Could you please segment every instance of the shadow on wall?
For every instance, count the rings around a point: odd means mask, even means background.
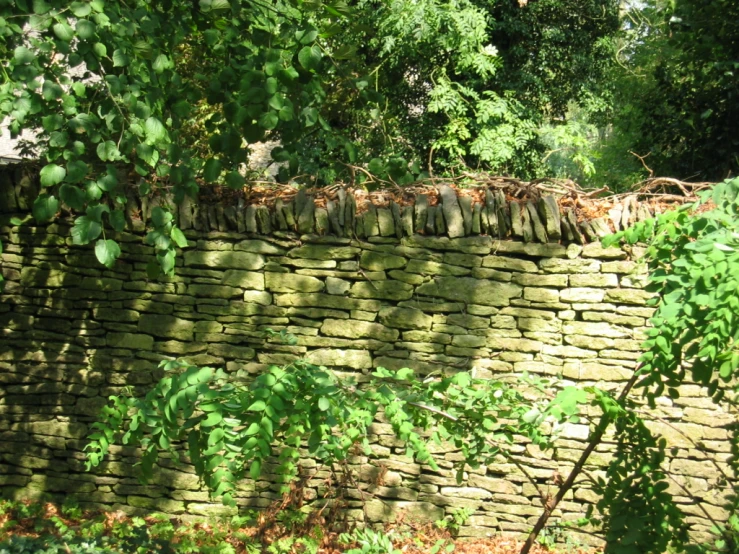
[[[203,492],[190,467],[177,467],[165,458],[155,484],[141,486],[134,465],[138,460],[135,448],[112,447],[110,459],[94,472],[85,473],[83,452],[89,424],[96,419],[109,396],[131,386],[135,395],[142,395],[164,374],[157,367],[160,360],[189,355],[191,362],[225,367],[224,342],[214,343],[210,355],[208,343],[193,344],[196,331],[215,330],[211,321],[197,323],[187,319],[195,310],[194,299],[177,297],[177,282],[147,283],[144,271],[150,249],[138,246],[139,237],[130,237],[128,262],[119,262],[112,270],[106,270],[96,260],[91,247],[65,247],[70,228],[55,224],[46,229],[18,227],[3,236],[2,273],[7,283],[0,304],[0,495],[12,498],[63,498],[73,495],[86,507],[112,507],[129,512],[153,510],[176,514],[184,513],[188,501],[190,514],[218,515],[220,506],[208,506],[208,494]],[[266,481],[260,484],[244,483],[241,502],[244,507],[263,507],[277,496]],[[252,347],[234,346],[227,356],[253,358],[255,351]]]

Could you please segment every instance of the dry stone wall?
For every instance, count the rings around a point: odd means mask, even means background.
[[[142,394],[159,376],[158,361],[177,357],[224,368],[235,377],[251,376],[271,364],[284,364],[298,357],[362,376],[377,367],[411,367],[420,372],[471,370],[479,377],[498,379],[528,373],[561,378],[565,382],[619,388],[632,373],[650,313],[639,267],[624,251],[591,244],[525,243],[488,237],[372,236],[366,239],[330,236],[187,230],[190,247],[178,255],[176,277],[149,282],[145,269],[153,254],[136,232],[118,235],[124,254],[111,271],[98,265],[91,248],[71,246],[68,221],[61,220],[45,228],[0,224],[2,271],[7,283],[0,305],[0,488],[3,496],[73,495],[86,504],[126,510],[157,510],[186,517],[229,513],[228,509],[209,501],[192,471],[163,460],[156,482],[143,486],[135,479],[135,450],[114,447],[111,459],[92,474],[83,471],[84,436],[109,394],[120,393],[125,385]],[[373,426],[373,456],[351,459],[364,492],[349,491],[351,515],[370,522],[392,519],[404,510],[412,517],[436,520],[463,506],[474,511],[462,535],[528,531],[541,510],[539,490],[554,492],[556,479],[571,469],[589,434],[588,424],[566,424],[554,452],[542,452],[521,441],[512,451],[529,478],[510,459],[468,472],[460,485],[450,468],[460,455],[449,445],[435,449],[441,470],[436,472],[407,458],[385,423]],[[731,482],[729,427],[736,417],[715,406],[698,386],[682,385],[680,399],[662,399],[649,424],[673,447],[668,463],[671,490],[681,504],[696,536],[705,536],[713,521],[726,520],[724,506]],[[574,520],[596,499],[587,480],[603,471],[614,437],[596,449],[587,472],[559,508],[561,519]],[[242,482],[237,500],[242,507],[264,507],[277,497],[277,484],[268,478]],[[316,472],[306,492],[310,500],[322,495],[324,473],[306,458],[305,469]],[[265,337],[265,328],[292,332],[299,340],[293,347]]]

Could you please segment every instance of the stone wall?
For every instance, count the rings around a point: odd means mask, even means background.
[[[84,472],[82,451],[88,426],[108,397],[129,384],[141,394],[158,378],[157,362],[179,356],[197,364],[219,366],[239,377],[300,357],[347,372],[366,373],[374,367],[411,367],[419,371],[470,369],[479,377],[500,378],[526,372],[618,389],[631,375],[650,313],[637,264],[620,249],[603,249],[597,244],[537,244],[477,237],[375,236],[365,239],[329,236],[187,230],[190,247],[178,255],[176,277],[149,282],[145,269],[153,254],[136,232],[118,235],[124,254],[111,271],[99,266],[90,247],[71,246],[68,221],[61,220],[43,229],[31,223],[10,227],[6,216],[0,223],[6,291],[0,298],[0,488],[3,496],[76,495],[82,502],[125,510],[157,510],[185,516],[229,513],[227,509],[209,502],[189,468],[176,468],[165,459],[155,483],[142,487],[134,477],[135,451],[114,447],[110,461],[93,473]],[[588,424],[567,424],[554,451],[544,453],[522,442],[512,449],[535,483],[507,459],[469,473],[459,486],[450,467],[459,454],[450,447],[436,449],[441,471],[435,472],[406,458],[384,422],[373,427],[373,456],[352,459],[365,493],[350,492],[352,515],[372,522],[392,518],[401,511],[434,520],[462,506],[475,511],[462,535],[528,531],[542,509],[538,488],[554,492],[556,477],[567,474],[589,434]],[[662,399],[649,425],[669,440],[671,487],[697,536],[704,536],[714,521],[726,520],[722,506],[728,493],[730,445],[727,428],[736,418],[714,404],[698,386],[682,385],[680,399]],[[579,517],[595,499],[587,480],[601,473],[613,443],[605,442],[594,452],[589,469],[557,511],[566,521]],[[276,498],[277,484],[267,479],[243,482],[237,500],[241,506],[265,506]],[[291,332],[299,339],[295,347],[264,338],[266,328]],[[324,474],[319,472],[306,491],[310,499],[318,496]]]

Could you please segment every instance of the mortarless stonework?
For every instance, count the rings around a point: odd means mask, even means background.
[[[498,378],[527,372],[616,390],[631,376],[650,313],[637,264],[620,249],[603,249],[597,244],[526,243],[480,236],[464,237],[392,236],[350,237],[186,230],[190,245],[178,258],[175,278],[149,282],[144,269],[154,253],[135,232],[117,235],[124,253],[111,271],[97,264],[91,247],[71,247],[68,221],[61,220],[47,228],[8,226],[6,216],[0,227],[2,272],[8,284],[0,300],[0,489],[2,496],[73,495],[85,503],[128,511],[153,510],[186,516],[227,515],[231,510],[209,500],[191,470],[164,462],[155,483],[142,487],[134,476],[135,450],[115,447],[109,461],[93,473],[84,472],[82,451],[88,427],[108,398],[128,385],[142,395],[159,375],[157,362],[178,356],[196,364],[222,367],[235,376],[247,376],[300,356],[360,376],[375,367],[411,367],[420,372],[466,369],[481,377]],[[351,515],[369,522],[391,519],[404,509],[409,516],[435,520],[461,506],[475,511],[461,535],[485,535],[499,531],[528,532],[543,504],[534,485],[508,460],[470,471],[460,486],[450,468],[458,455],[450,446],[434,448],[442,471],[435,472],[406,458],[384,422],[373,427],[373,455],[351,460],[366,490],[364,511],[359,493],[349,493]],[[682,385],[680,399],[662,399],[650,424],[674,448],[668,461],[671,491],[686,513],[696,537],[705,538],[712,522],[726,520],[725,504],[731,481],[729,427],[737,419],[712,402],[698,386]],[[554,451],[543,453],[523,442],[513,448],[518,460],[545,491],[555,492],[555,474],[567,474],[590,432],[586,424],[567,424]],[[276,498],[278,485],[266,477],[258,482],[244,480],[237,500],[241,506],[264,507]],[[585,475],[555,513],[566,520],[577,519],[595,499]],[[606,442],[592,455],[588,474],[601,475],[612,445]],[[265,339],[264,328],[290,331],[299,339],[296,347]],[[319,496],[325,471],[310,482],[309,497]],[[305,459],[305,467],[315,471],[315,464]]]

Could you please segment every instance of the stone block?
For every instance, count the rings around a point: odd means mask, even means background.
[[[274,301],[277,306],[300,307],[310,307],[327,308],[349,310],[359,310],[373,312],[377,312],[380,308],[380,302],[376,300],[371,300],[352,298],[347,298],[319,293],[294,293],[292,294],[281,294],[275,295]],[[318,315],[315,317],[324,317]]]
[[[154,342],[154,338],[150,335],[146,334],[124,333],[108,333],[106,336],[106,340],[107,346],[114,348],[120,348],[141,351],[148,351],[152,349]]]
[[[204,267],[212,269],[230,269],[253,270],[261,269],[266,264],[263,255],[249,252],[221,251],[190,251],[184,253],[184,264],[188,267]]]
[[[514,284],[480,280],[468,277],[438,277],[432,282],[424,284],[417,288],[417,294],[423,296],[437,297],[469,304],[478,304],[486,306],[506,306],[510,303],[510,299],[520,297],[523,289],[519,286]]]
[[[372,359],[369,353],[363,350],[320,349],[308,352],[305,356],[306,361],[313,364],[323,366],[328,366],[347,367],[355,369],[368,369],[372,367]]]
[[[534,262],[515,258],[491,255],[482,258],[482,267],[511,270],[514,271],[535,273],[538,272],[538,268]]]
[[[307,244],[290,250],[287,255],[296,258],[304,258],[322,260],[346,260],[355,258],[361,249],[355,247],[347,246],[324,245],[318,244]]]
[[[254,358],[256,354],[255,350],[253,348],[223,343],[213,343],[208,346],[208,354],[222,358],[231,358],[245,360],[249,360]]]
[[[392,328],[404,329],[427,330],[431,328],[432,321],[432,317],[417,309],[413,308],[391,307],[380,309],[379,316],[380,321],[385,325]]]
[[[611,273],[594,274],[574,274],[570,276],[570,286],[575,287],[597,287],[610,288],[618,286],[618,275]]]
[[[534,340],[519,338],[499,337],[489,336],[486,343],[488,347],[497,350],[505,350],[517,352],[528,352],[539,353],[545,345],[542,342]]]
[[[521,273],[519,274],[515,274],[512,279],[514,283],[524,286],[545,287],[566,287],[568,283],[568,275],[548,274],[541,274]]]
[[[466,314],[450,314],[445,321],[449,325],[454,325],[468,329],[487,329],[490,325],[490,318],[477,316]]]
[[[565,302],[581,302],[598,303],[603,301],[606,291],[602,289],[592,288],[568,288],[560,291],[560,301]]]
[[[268,255],[281,255],[285,253],[285,249],[280,247],[279,246],[269,242],[260,240],[243,240],[233,245],[233,250],[238,251],[243,251]]]
[[[272,294],[264,291],[254,290],[249,290],[245,291],[244,290],[243,299],[245,303],[252,303],[260,305],[265,306],[272,304],[273,298]]]
[[[543,259],[539,263],[540,269],[547,273],[571,274],[592,273],[598,273],[601,269],[601,262],[594,260],[572,259],[553,259]]]
[[[585,335],[598,337],[615,338],[627,338],[632,336],[632,332],[630,329],[602,322],[588,322],[568,321],[563,323],[562,334],[569,335]]]
[[[342,296],[346,294],[349,290],[351,283],[345,280],[333,277],[326,277],[326,290],[329,294]]]
[[[286,273],[273,273],[269,272],[265,274],[265,285],[268,290],[276,292],[300,292],[304,293],[319,292],[323,290],[325,286],[323,281],[311,276]]]
[[[357,298],[374,299],[384,299],[397,301],[410,299],[413,295],[413,286],[406,283],[395,281],[362,281],[354,284],[349,291],[350,296]]]
[[[226,286],[237,287],[253,290],[264,290],[265,286],[265,278],[263,273],[258,272],[230,269],[224,272],[221,283]]]
[[[406,266],[407,262],[406,258],[384,252],[367,250],[363,250],[359,262],[362,268],[372,271],[381,271],[404,268]]]
[[[178,340],[189,341],[193,340],[193,334],[194,322],[168,315],[150,314],[142,314],[138,324],[138,331],[159,337],[170,338]]]
[[[381,324],[355,320],[349,320],[325,319],[320,330],[324,335],[352,338],[369,338],[381,341],[391,342],[398,339],[400,332],[396,329],[391,329]]]
[[[559,290],[546,288],[540,288],[528,287],[523,290],[523,298],[532,302],[547,303],[558,303],[560,294]]]
[[[196,284],[191,284],[187,286],[187,294],[191,295],[197,298],[218,298],[227,299],[239,297],[242,295],[242,290],[239,288],[222,285]]]
[[[654,297],[654,294],[649,292],[637,289],[612,289],[606,291],[605,301],[628,304],[645,305],[650,298]]]

